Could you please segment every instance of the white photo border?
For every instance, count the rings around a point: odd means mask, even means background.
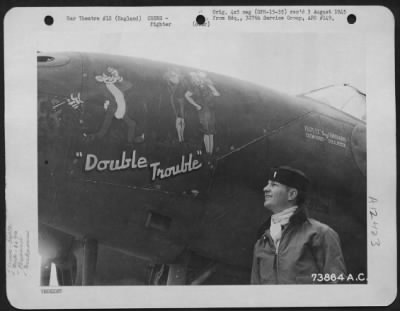
[[[115,7],[13,8],[4,17],[5,117],[6,171],[6,232],[22,234],[29,241],[30,257],[29,268],[20,274],[14,275],[7,273],[7,296],[12,305],[18,308],[80,308],[217,307],[369,306],[388,305],[396,298],[397,292],[396,195],[396,137],[394,39],[394,18],[390,10],[381,6],[357,7],[330,7],[343,8],[357,15],[357,23],[350,28],[346,20],[329,23],[308,24],[299,22],[271,23],[266,27],[249,23],[220,25],[202,29],[193,28],[193,17],[200,13],[207,16],[214,7],[143,7],[131,8]],[[368,216],[368,283],[357,285],[287,285],[273,286],[269,285],[253,286],[244,285],[226,286],[178,286],[166,287],[144,286],[111,286],[63,287],[61,292],[43,295],[40,285],[40,259],[34,250],[38,250],[37,187],[37,70],[36,55],[39,37],[44,34],[54,33],[60,36],[73,33],[95,34],[101,32],[151,32],[207,32],[227,33],[232,32],[300,33],[344,33],[353,32],[365,37],[366,43],[367,142],[367,191],[368,199],[367,214],[372,203],[379,213],[379,235],[381,244],[379,248],[371,246],[371,221]],[[108,25],[97,23],[67,23],[66,15],[130,15],[169,15],[175,26],[169,29],[150,29],[147,25],[139,24],[133,29],[122,23],[114,22]],[[51,28],[45,25],[42,18],[47,15],[54,16],[55,23]]]

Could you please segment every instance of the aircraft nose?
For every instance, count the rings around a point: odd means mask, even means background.
[[[82,68],[82,60],[79,53],[38,53],[37,56],[38,80],[38,90],[40,93],[44,93],[55,96],[68,97],[72,94],[74,94],[82,92],[82,79],[83,75]]]

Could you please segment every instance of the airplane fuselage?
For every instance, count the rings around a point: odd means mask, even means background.
[[[288,165],[304,170],[312,181],[312,188],[307,205],[311,216],[328,224],[338,232],[343,244],[343,250],[349,272],[366,272],[366,189],[365,122],[324,104],[309,99],[284,95],[243,81],[179,66],[114,55],[74,53],[51,53],[38,55],[38,117],[39,223],[75,237],[90,237],[121,251],[153,262],[174,263],[183,252],[189,251],[221,263],[246,269],[250,269],[253,246],[257,238],[257,230],[270,214],[263,207],[263,192],[269,167]]]

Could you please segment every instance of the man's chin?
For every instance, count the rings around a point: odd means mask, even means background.
[[[269,212],[274,214],[275,212],[276,214],[276,206],[272,204],[269,202],[264,202],[264,208]]]

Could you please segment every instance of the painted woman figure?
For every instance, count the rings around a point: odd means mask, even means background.
[[[184,100],[185,102],[184,95],[186,89],[187,89],[185,80],[182,74],[176,69],[169,69],[164,77],[167,82],[170,95],[170,103],[175,115],[176,121],[175,123],[178,136],[178,139],[180,143],[184,141],[184,131],[185,127],[184,112]]]
[[[221,96],[214,86],[211,80],[207,77],[205,73],[197,71],[198,72],[190,72],[190,78],[192,83],[192,87],[190,91],[186,91],[185,96],[188,102],[192,104],[196,108],[198,112],[200,124],[202,125],[203,137],[206,153],[210,155],[213,153],[214,144],[215,126],[215,120],[214,97]]]

